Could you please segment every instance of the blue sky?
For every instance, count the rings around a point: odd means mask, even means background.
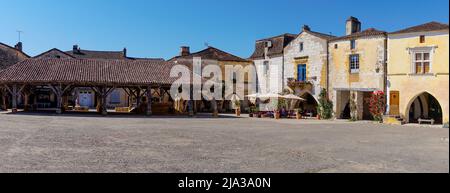
[[[242,57],[249,57],[253,50],[255,40],[285,33],[298,33],[302,25],[307,24],[315,31],[337,35],[343,35],[345,31],[345,20],[350,16],[358,17],[362,23],[364,29],[373,27],[387,31],[391,31],[431,21],[449,23],[449,0],[443,0],[325,0],[38,0],[0,0],[0,42],[13,45],[17,42],[17,30],[24,31],[22,38],[25,52],[33,56],[55,47],[64,50],[70,50],[73,44],[79,44],[82,49],[101,50],[120,50],[127,46],[129,56],[142,57],[160,57],[168,59],[178,54],[180,46],[187,45],[191,47],[191,51],[197,51],[205,48],[205,43]]]

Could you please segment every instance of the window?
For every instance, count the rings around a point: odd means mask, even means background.
[[[425,37],[426,36],[422,35],[420,37],[420,43],[425,43]]]
[[[300,42],[299,46],[299,50],[301,53],[304,49],[304,43],[302,42]]]
[[[423,74],[430,73],[430,61],[431,63],[430,56],[430,52],[416,52],[414,55],[414,73],[419,74]]]
[[[307,81],[306,80],[306,64],[299,64],[297,67],[297,80],[301,82]]]
[[[263,69],[264,75],[267,75],[269,70],[269,61],[264,61],[263,65]]]
[[[337,49],[338,49],[338,44],[334,44],[334,48]]]
[[[353,73],[359,73],[359,54],[353,54],[355,55],[350,55],[349,60],[350,60],[349,64],[350,62],[350,72]]]
[[[356,48],[356,41],[355,40],[351,40],[350,42],[350,46],[352,50]]]

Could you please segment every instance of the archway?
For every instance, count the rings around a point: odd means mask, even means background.
[[[305,101],[300,102],[299,106],[302,110],[304,115],[309,116],[313,116],[313,117],[317,116],[318,110],[317,112],[318,103],[314,97],[308,92],[305,92],[305,93],[301,95],[301,98],[305,99]]]
[[[438,101],[434,96],[427,92],[423,92],[425,93],[420,94],[412,99],[408,105],[408,108],[406,112],[408,117],[409,123],[418,123],[418,119],[434,120],[435,125],[436,124],[442,124],[443,115],[442,113],[442,109]]]

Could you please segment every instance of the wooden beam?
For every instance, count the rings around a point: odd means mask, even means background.
[[[151,86],[148,86],[146,90],[147,100],[147,107],[146,114],[147,116],[151,116],[152,114],[152,97]]]

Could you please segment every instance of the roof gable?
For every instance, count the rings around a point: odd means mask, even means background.
[[[54,49],[51,49],[32,58],[48,58],[46,59],[53,58],[76,58],[71,55],[56,48],[52,48]]]
[[[272,45],[267,51],[267,56],[275,56],[282,55],[284,49],[291,41],[295,39],[298,35],[292,34],[283,34],[281,35],[269,38],[258,40],[256,41],[255,46],[255,50],[253,54],[249,57],[252,59],[264,58],[266,46],[265,48],[265,42],[269,41],[273,44]]]
[[[200,57],[203,59],[214,60],[221,61],[240,62],[250,62],[247,60],[239,57],[211,46],[207,48],[198,52],[192,53],[186,56],[179,56],[175,57],[170,61],[181,59],[191,59],[194,57]]]
[[[427,23],[411,27],[397,31],[389,33],[390,34],[396,34],[407,33],[422,32],[437,31],[444,30],[448,30],[450,25],[437,22],[430,22],[428,23]]]
[[[335,41],[344,40],[355,39],[367,37],[376,36],[385,36],[388,34],[384,31],[378,30],[374,28],[369,28],[363,31],[359,32],[357,32],[349,35],[333,38],[329,40],[331,41]]]
[[[126,59],[126,56],[124,52],[122,51],[102,51],[84,50],[80,49],[80,50],[74,52],[73,50],[71,51],[66,51],[66,53],[74,57],[74,58],[85,59]]]

